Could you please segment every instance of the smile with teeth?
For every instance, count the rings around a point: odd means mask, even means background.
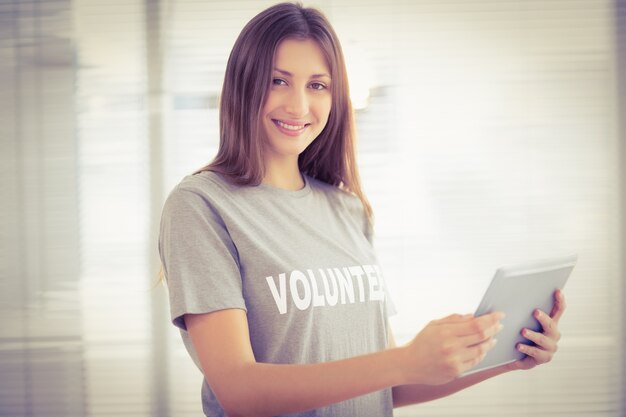
[[[293,125],[287,124],[279,120],[273,119],[274,123],[275,123],[279,126],[285,129],[293,131],[298,131],[303,129],[309,125],[309,123],[307,123],[303,125]]]

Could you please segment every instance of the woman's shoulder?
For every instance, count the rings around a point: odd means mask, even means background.
[[[311,188],[326,195],[336,203],[344,206],[350,210],[359,212],[363,209],[361,201],[356,195],[339,187],[322,181],[313,177],[307,176],[307,180],[310,182]]]
[[[335,209],[346,212],[353,218],[363,226],[363,232],[369,241],[372,242],[373,229],[372,225],[368,219],[366,210],[360,198],[356,195],[343,189],[311,177],[306,177],[310,182],[312,188],[318,190],[327,196],[327,200],[331,202]]]
[[[233,185],[220,174],[216,172],[206,170],[204,171],[198,172],[185,176],[176,187],[176,189],[200,192],[232,192],[236,186]]]
[[[230,184],[217,173],[210,171],[202,171],[202,172],[191,174],[182,178],[179,183],[174,186],[167,197],[165,203],[165,207],[169,207],[175,210],[191,206],[204,206],[202,207],[212,206],[214,201],[219,201],[226,194],[231,193],[234,186]]]

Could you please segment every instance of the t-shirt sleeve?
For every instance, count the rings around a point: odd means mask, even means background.
[[[168,287],[172,323],[181,329],[186,330],[183,314],[198,314],[231,308],[246,309],[242,291],[242,283],[237,250],[222,219],[206,198],[194,190],[184,189],[178,186],[170,193],[163,207],[158,244],[159,253]]]

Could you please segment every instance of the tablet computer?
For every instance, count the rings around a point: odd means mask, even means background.
[[[501,311],[505,313],[505,318],[501,321],[503,328],[495,337],[498,341],[497,345],[489,351],[483,361],[463,374],[466,375],[516,361],[527,356],[516,349],[517,343],[535,345],[521,335],[521,329],[526,328],[541,332],[542,328],[540,324],[533,316],[534,310],[538,308],[547,313],[551,312],[554,300],[554,290],[563,288],[577,260],[577,255],[568,255],[510,266],[502,267],[497,270],[474,315],[479,316],[495,311]]]

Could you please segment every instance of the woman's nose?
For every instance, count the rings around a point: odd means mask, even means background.
[[[285,111],[290,114],[294,116],[305,116],[308,112],[308,99],[305,91],[298,89],[293,89],[288,96],[285,107]]]

